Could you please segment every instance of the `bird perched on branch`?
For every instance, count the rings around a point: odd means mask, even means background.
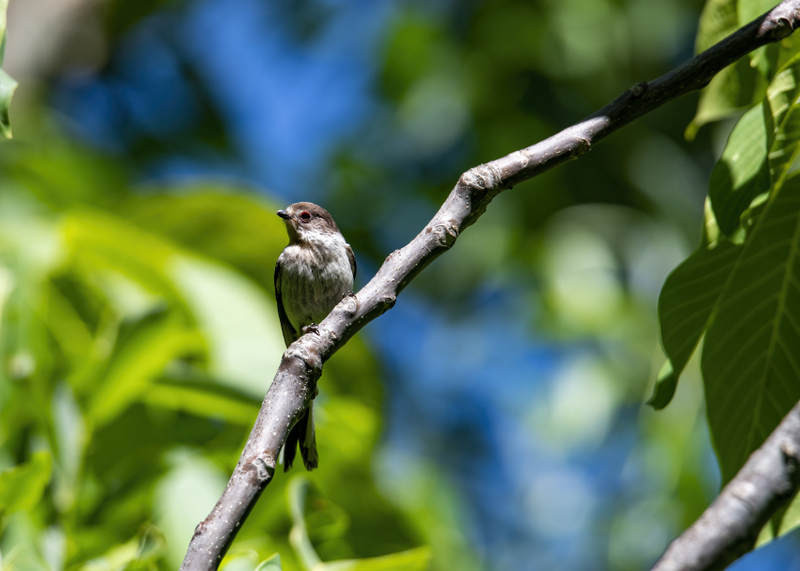
[[[356,273],[356,263],[352,249],[342,235],[332,217],[324,208],[309,202],[298,202],[276,212],[284,220],[290,241],[278,258],[275,269],[274,280],[278,311],[284,339],[287,347],[307,331],[316,329],[316,324],[323,320],[345,295],[351,294]],[[304,465],[309,470],[316,469],[318,462],[311,403],[304,415],[291,429],[284,446],[284,471],[288,471],[295,457],[298,444]]]

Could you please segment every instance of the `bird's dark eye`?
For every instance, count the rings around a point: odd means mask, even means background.
[[[311,219],[311,215],[309,212],[305,211],[299,215],[300,220],[303,222],[309,222]]]

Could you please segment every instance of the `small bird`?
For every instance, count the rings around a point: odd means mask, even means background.
[[[290,241],[278,258],[275,269],[274,280],[278,312],[284,339],[287,347],[304,333],[313,330],[345,296],[352,293],[356,270],[356,263],[353,251],[342,235],[332,217],[324,208],[309,202],[298,202],[276,212],[284,220]],[[313,418],[312,403],[305,414],[290,431],[284,446],[284,472],[291,468],[299,444],[302,460],[308,471],[316,468],[318,464]]]

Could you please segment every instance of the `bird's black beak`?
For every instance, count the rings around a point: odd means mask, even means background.
[[[291,216],[284,210],[278,210],[276,213],[278,216],[282,218],[287,220],[291,218]]]

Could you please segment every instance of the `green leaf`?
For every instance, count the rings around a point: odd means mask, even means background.
[[[324,571],[421,571],[428,568],[431,557],[430,549],[423,547],[417,548],[380,557],[337,561],[324,564]]]
[[[216,379],[261,397],[268,387],[272,377],[263,372],[276,370],[285,347],[281,335],[273,299],[247,278],[223,265],[192,255],[171,242],[112,216],[87,211],[73,214],[66,218],[63,231],[71,251],[74,265],[89,281],[98,283],[122,314],[137,317],[161,301],[176,306],[185,312],[186,322],[196,325],[206,340],[210,371]]]
[[[102,424],[114,418],[132,402],[140,398],[171,361],[190,353],[202,352],[205,348],[204,341],[197,331],[187,327],[181,318],[168,311],[157,311],[126,325],[121,331],[113,354],[103,380],[94,394],[90,404],[90,415],[97,424]]]
[[[735,2],[738,20],[740,26],[744,26],[757,18],[770,11],[779,3],[774,0],[739,0]]]
[[[722,155],[712,171],[709,187],[709,195],[718,226],[725,235],[730,236],[739,228],[741,215],[755,197],[769,188],[769,167],[767,161],[768,140],[762,106],[755,106],[743,115],[731,133]]]
[[[784,67],[786,61],[796,55],[798,47],[794,42],[786,45],[772,44],[751,52],[748,58],[742,58],[718,73],[701,93],[696,114],[686,131],[686,137],[691,141],[703,125],[732,115],[762,100],[767,83],[771,80],[775,69]],[[696,53],[703,51],[775,6],[774,0],[756,0],[751,2],[728,0],[710,0],[706,5],[701,16],[696,43]]]
[[[209,369],[215,378],[261,399],[268,388],[285,348],[274,300],[247,278],[221,265],[190,256],[182,256],[173,258],[167,273],[181,294],[208,343]]]
[[[775,188],[781,187],[800,148],[798,141],[800,134],[800,106],[795,104],[800,94],[800,57],[796,57],[785,64],[769,86],[764,106],[756,106],[744,115],[732,132],[723,155],[712,173],[709,193],[714,209],[713,213],[707,212],[707,222],[713,223],[712,231],[715,235],[708,240],[669,276],[662,290],[659,302],[659,314],[663,345],[668,358],[658,375],[653,395],[647,403],[657,409],[665,407],[673,396],[679,376],[705,330],[710,315],[730,271],[741,249],[716,234],[717,227],[729,235],[742,227],[749,229],[756,223],[765,206],[770,180]]]
[[[749,23],[774,8],[776,4],[775,0],[743,0],[736,2],[737,16],[740,27]],[[769,78],[774,67],[774,63],[772,60],[777,54],[779,46],[771,44],[757,49],[748,54],[749,60],[753,68],[758,69],[765,78]]]
[[[752,68],[747,58],[742,58],[717,74],[701,93],[696,114],[686,131],[687,139],[692,140],[703,125],[729,116],[761,99],[765,85],[756,69]],[[699,53],[707,49],[737,30],[740,26],[736,0],[708,0],[705,5],[699,23],[694,53]]]
[[[306,524],[305,513],[306,500],[311,490],[311,484],[306,476],[297,476],[290,481],[287,487],[287,493],[290,513],[293,524],[289,536],[289,540],[303,566],[307,569],[321,569],[323,564],[311,542]]]
[[[218,567],[219,571],[253,571],[259,564],[260,558],[257,551],[250,549],[238,550],[234,553],[228,552],[223,559]]]
[[[4,471],[0,473],[0,513],[8,515],[18,511],[26,511],[35,508],[39,503],[50,480],[52,471],[52,459],[50,453],[45,451],[41,451],[33,454],[30,461]]]
[[[731,236],[739,229],[742,214],[759,194],[769,191],[770,185],[776,187],[780,186],[800,148],[797,143],[800,132],[800,114],[795,103],[800,95],[800,56],[795,56],[782,67],[767,89],[764,104],[752,108],[743,115],[731,133],[724,151],[712,172],[709,188],[709,196],[720,229],[726,235]]]
[[[282,571],[280,555],[277,553],[270,557],[259,564],[255,571]]]
[[[275,213],[279,206],[244,190],[236,191],[208,183],[203,183],[154,190],[145,196],[138,196],[119,205],[120,214],[142,228],[165,237],[184,248],[195,253],[237,268],[269,291],[272,287],[274,264],[264,262],[277,258],[287,241],[286,231],[282,220]]]
[[[18,82],[9,75],[4,70],[0,69],[0,132],[4,137],[8,139],[12,138],[12,133],[9,114],[9,110],[13,94],[18,86]]]
[[[244,392],[217,382],[197,380],[161,379],[149,386],[142,399],[149,405],[188,412],[203,417],[223,419],[227,422],[251,426],[260,408],[261,401]]]
[[[774,133],[770,140],[768,159],[773,186],[780,186],[787,175],[790,167],[800,150],[800,106],[796,103],[800,95],[800,53],[785,64],[772,81],[767,91],[767,98],[765,104],[765,117],[767,121],[767,131]]]
[[[2,65],[4,60],[6,40],[7,18],[7,9],[9,0],[0,0],[0,65]]]
[[[726,118],[750,106],[761,98],[765,85],[758,72],[750,66],[750,62],[746,58],[742,58],[719,72],[701,92],[695,116],[685,131],[685,136],[689,141],[694,140],[698,131],[703,125]]]
[[[161,300],[185,308],[184,300],[170,273],[171,266],[182,253],[177,247],[153,234],[139,229],[121,219],[95,211],[72,211],[63,219],[62,228],[64,242],[70,250],[73,264],[86,278],[89,283],[98,283],[110,296],[122,315],[139,314]],[[119,275],[129,279],[129,285],[121,285]],[[130,286],[131,281],[140,291],[135,293]]]
[[[737,12],[736,0],[708,0],[704,6],[698,25],[698,31],[695,43],[695,53],[701,53],[738,29],[739,23]]]
[[[80,567],[80,571],[116,571],[120,570],[133,571],[141,569],[148,570],[155,569],[156,562],[162,556],[165,549],[165,543],[163,537],[154,527],[150,526],[145,529],[141,536],[135,537],[123,544],[114,546],[101,556],[91,560]]]
[[[332,512],[332,506],[313,489],[307,477],[298,475],[289,482],[287,492],[293,525],[290,534],[290,542],[305,569],[317,571],[420,571],[428,567],[430,559],[430,550],[426,547],[417,548],[380,557],[322,562],[312,544],[310,533],[320,534],[320,539],[325,539],[342,533],[340,517],[335,514],[331,517],[319,519],[320,512]],[[315,506],[307,513],[306,503]],[[307,501],[311,494],[315,496],[312,501]],[[326,532],[332,525],[335,529]]]
[[[169,471],[161,477],[152,494],[154,522],[164,534],[166,549],[166,561],[168,569],[179,569],[186,552],[186,548],[195,530],[195,526],[207,516],[216,503],[228,480],[227,474],[209,459],[187,449],[178,449],[171,451],[165,458],[170,467]]]
[[[9,116],[9,109],[12,96],[18,85],[18,83],[2,69],[0,69],[0,133],[7,138],[11,138],[12,134]],[[7,12],[8,0],[0,0],[0,66],[3,64],[6,42]]]
[[[671,401],[680,375],[700,340],[719,296],[742,249],[725,239],[711,247],[702,245],[669,275],[661,291],[658,310],[663,348],[668,358],[658,377],[653,395],[647,403],[655,409],[662,409]]]
[[[370,453],[378,434],[379,426],[379,419],[374,409],[365,405],[356,399],[337,394],[336,398],[328,399],[321,408],[320,406],[317,423],[329,438],[318,442],[318,446],[325,457],[332,455],[340,462],[350,462],[369,461]]]
[[[701,364],[705,383],[709,425],[722,472],[723,482],[728,482],[800,397],[800,283],[800,178],[795,177],[788,180],[768,205],[748,238],[721,294],[706,336]]]

